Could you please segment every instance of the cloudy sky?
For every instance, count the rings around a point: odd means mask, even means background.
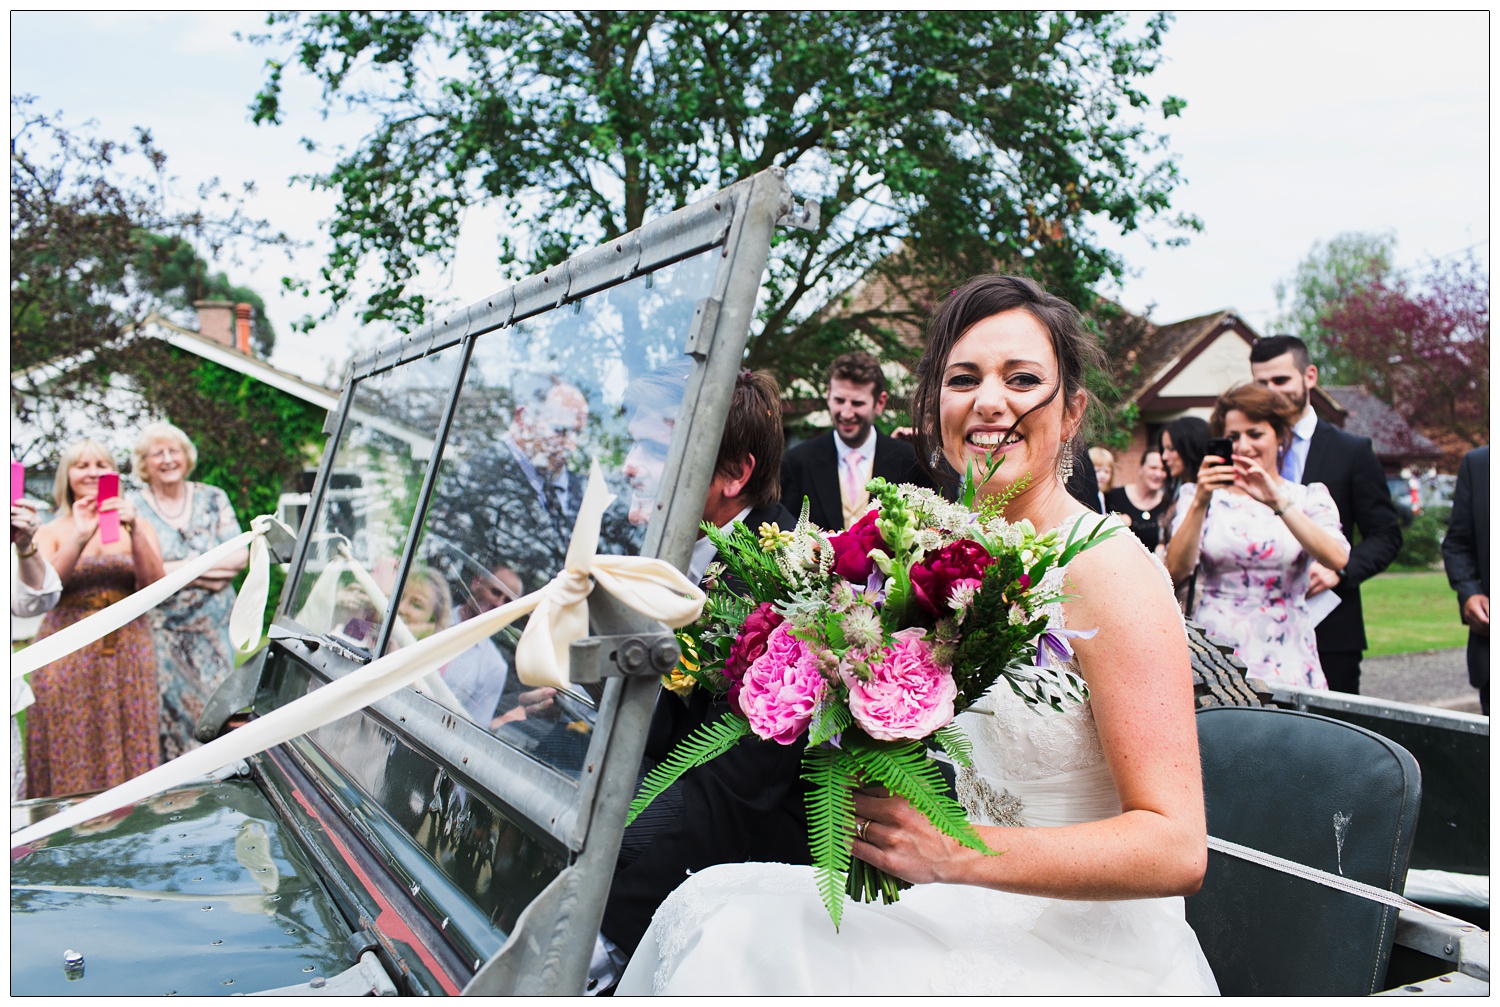
[[[1202,219],[1206,229],[1183,248],[1151,248],[1137,237],[1108,239],[1133,267],[1132,275],[1114,296],[1162,323],[1231,306],[1262,329],[1276,312],[1274,287],[1316,243],[1346,231],[1391,232],[1398,238],[1398,264],[1410,267],[1469,248],[1488,262],[1489,16],[1482,12],[1434,14],[1181,14],[1166,36],[1164,65],[1144,86],[1152,96],[1177,95],[1189,102],[1184,115],[1165,124],[1186,181],[1173,205]],[[317,380],[334,380],[352,349],[386,339],[389,330],[361,331],[347,312],[304,336],[290,332],[290,323],[319,303],[277,293],[283,274],[314,278],[325,243],[319,226],[333,200],[289,179],[328,166],[302,150],[300,137],[352,143],[361,135],[361,122],[338,115],[320,119],[313,85],[290,74],[282,106],[290,111],[285,126],[259,129],[249,123],[248,103],[261,83],[267,50],[233,38],[264,29],[260,15],[227,13],[11,13],[12,94],[35,94],[40,111],[60,111],[72,126],[92,118],[103,135],[124,138],[136,124],[151,128],[184,197],[207,179],[258,184],[251,210],[311,246],[291,260],[272,256],[223,268],[265,296],[280,336],[273,362]],[[431,289],[463,305],[499,285],[488,261],[494,217],[479,211],[468,222],[459,266],[430,276]]]

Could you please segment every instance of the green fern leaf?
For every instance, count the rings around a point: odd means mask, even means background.
[[[996,854],[980,838],[966,818],[964,810],[947,792],[947,785],[936,763],[930,759],[921,743],[915,741],[895,743],[877,742],[850,731],[842,740],[843,747],[853,756],[863,774],[885,786],[894,793],[907,799],[912,806],[926,816],[935,828],[970,848],[991,855]]]
[[[849,728],[853,722],[852,716],[845,705],[837,700],[831,701],[826,700],[815,712],[809,730],[807,745],[811,747],[820,745]]]
[[[853,790],[857,785],[854,762],[844,750],[818,746],[806,748],[803,759],[803,779],[811,784],[806,796],[809,847],[819,890],[836,930],[840,926],[851,859],[850,851],[855,824]]]
[[[701,726],[676,746],[668,757],[647,773],[639,792],[631,804],[626,821],[627,827],[659,795],[686,772],[717,757],[750,733],[749,722],[739,714],[729,714],[714,722]]]
[[[935,732],[934,738],[940,746],[956,764],[967,767],[972,765],[972,743],[966,733],[955,724],[951,723]]]

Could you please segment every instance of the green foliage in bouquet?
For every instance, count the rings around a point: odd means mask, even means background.
[[[893,722],[869,706],[872,688],[953,716],[973,706],[1001,677],[1031,707],[1063,710],[1063,702],[1086,699],[1086,684],[1055,662],[1076,632],[1048,627],[1063,598],[1060,568],[1119,529],[1075,523],[1064,541],[1056,530],[1038,534],[1029,522],[1007,523],[1003,508],[1028,484],[1025,477],[980,502],[976,488],[990,481],[1005,459],[988,456],[979,471],[969,465],[955,503],[929,491],[872,480],[867,487],[878,509],[847,532],[831,537],[810,524],[806,505],[795,529],[702,526],[719,553],[702,619],[681,633],[685,658],[669,684],[676,692],[693,683],[722,695],[739,678],[740,711],[697,729],[647,775],[630,810],[629,822],[684,773],[716,757],[754,733],[781,743],[800,726],[810,848],[820,896],[837,928],[846,898],[893,903],[908,884],[852,857],[855,788],[880,788],[905,800],[938,830],[966,847],[994,856],[970,823],[928,750],[943,750],[956,765],[971,766],[972,743],[956,723]],[[951,674],[955,694],[950,709],[945,698],[915,699]],[[789,685],[816,703],[810,714],[783,695]],[[756,671],[776,639],[776,662]],[[865,583],[860,563],[881,573]],[[1038,660],[1038,650],[1049,638],[1047,660]]]

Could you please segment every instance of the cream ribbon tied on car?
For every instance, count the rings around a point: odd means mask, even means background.
[[[280,525],[287,535],[294,537],[293,531],[273,517],[262,515],[252,519],[250,530],[223,543],[124,599],[69,626],[13,654],[11,678],[19,678],[92,643],[143,615],[242,549],[249,547],[250,555],[247,573],[230,616],[229,633],[232,646],[242,658],[252,653],[260,646],[264,613],[269,595],[270,559],[265,537],[274,525]]]
[[[11,834],[13,849],[190,781],[344,717],[422,678],[523,615],[530,615],[515,654],[519,679],[527,685],[568,688],[568,648],[588,633],[587,597],[594,582],[639,613],[678,629],[699,618],[705,598],[703,591],[667,562],[647,557],[595,555],[603,513],[613,499],[594,461],[561,574],[539,590],[389,654],[160,767]]]

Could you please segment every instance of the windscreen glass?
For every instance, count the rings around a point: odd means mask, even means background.
[[[543,586],[561,570],[593,458],[598,460],[615,499],[604,516],[599,552],[638,554],[649,522],[658,511],[660,485],[692,361],[684,352],[696,305],[709,292],[721,251],[712,250],[476,339],[400,605],[411,634],[390,639],[393,646],[472,617]],[[456,658],[438,673],[446,696],[423,690],[498,737],[563,772],[576,776],[590,740],[598,696],[579,687],[571,693],[533,688],[517,680],[513,650],[523,624],[519,622]]]
[[[313,522],[306,556],[288,614],[306,630],[325,635],[356,651],[368,654],[374,649],[395,586],[397,570],[418,504],[423,477],[430,461],[442,413],[453,386],[462,348],[456,345],[358,382],[337,448],[326,488]]]

